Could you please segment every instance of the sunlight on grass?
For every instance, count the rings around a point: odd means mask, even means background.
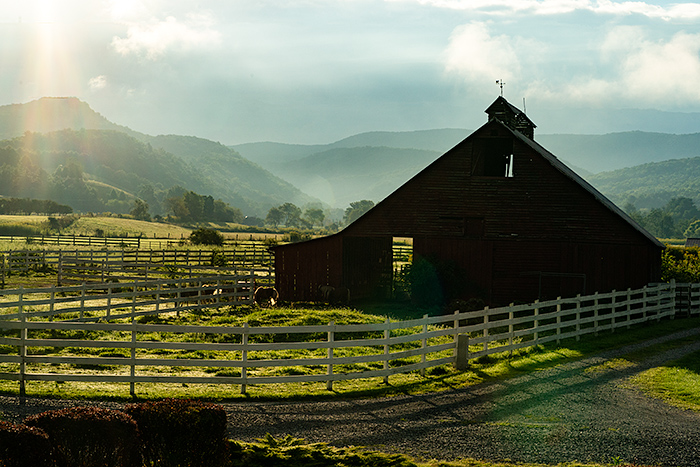
[[[700,352],[695,352],[666,365],[648,370],[633,378],[633,382],[637,384],[649,395],[661,399],[670,404],[682,408],[700,412]]]

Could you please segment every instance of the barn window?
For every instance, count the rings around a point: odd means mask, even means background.
[[[514,176],[513,164],[514,160],[512,146],[512,139],[508,138],[483,138],[474,142],[472,164],[472,175],[494,177],[501,177],[510,178]]]

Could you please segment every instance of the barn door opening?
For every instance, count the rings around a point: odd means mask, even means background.
[[[413,259],[413,238],[407,237],[392,237],[393,264],[392,291],[392,298],[399,299],[408,299],[410,296],[410,289],[408,281],[408,272]]]

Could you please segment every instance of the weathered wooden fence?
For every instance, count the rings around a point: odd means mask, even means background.
[[[6,275],[32,271],[52,269],[59,270],[63,267],[70,269],[62,274],[69,281],[69,276],[90,265],[97,265],[106,271],[112,271],[124,264],[152,264],[153,269],[160,267],[190,268],[205,267],[223,270],[248,270],[255,269],[263,282],[270,283],[274,281],[274,260],[268,249],[259,243],[249,242],[242,242],[234,248],[226,249],[204,249],[192,250],[188,249],[142,250],[102,250],[86,249],[64,250],[33,249],[13,250],[0,254],[0,285],[4,288]],[[73,282],[82,282],[79,277],[72,277]],[[94,276],[85,280],[94,280]]]
[[[80,381],[129,383],[133,395],[136,383],[212,383],[240,385],[243,393],[249,384],[315,382],[325,382],[330,390],[333,382],[361,378],[382,377],[386,383],[390,375],[409,372],[453,362],[459,369],[467,368],[470,359],[492,354],[508,352],[553,341],[623,328],[676,315],[676,283],[671,283],[624,291],[616,291],[531,304],[429,317],[405,321],[372,324],[281,327],[219,326],[185,326],[103,322],[120,317],[130,317],[148,313],[134,305],[124,313],[107,315],[104,305],[73,305],[72,312],[92,314],[72,317],[73,321],[58,321],[58,315],[67,312],[58,308],[59,301],[54,295],[49,299],[29,299],[26,295],[37,291],[15,291],[16,298],[2,306],[6,310],[14,306],[14,312],[0,317],[0,345],[13,347],[17,352],[0,354],[0,379],[18,381],[23,395],[26,381]],[[55,348],[123,349],[129,355],[113,356],[67,356],[35,355],[31,348]],[[123,339],[38,338],[31,335],[44,330],[122,333]],[[134,284],[133,290],[120,291],[121,307],[129,307],[129,301],[145,293],[156,308],[149,313],[173,310],[158,307],[158,296],[167,293],[161,288],[140,292],[146,286]],[[145,353],[153,352],[212,351],[225,353],[225,358],[172,358]],[[55,369],[58,364],[81,366],[107,365],[110,370],[79,374]],[[173,369],[182,367],[219,369],[221,376],[187,376]],[[257,370],[268,368],[292,370],[300,366],[314,370],[309,374],[294,374],[294,370],[279,374],[256,374]],[[689,315],[700,314],[700,288],[694,283]],[[290,358],[288,351],[311,351],[310,358]],[[157,338],[158,332],[182,336],[174,342]],[[89,300],[78,286],[71,300]],[[360,355],[343,356],[344,350],[353,348],[363,349]],[[52,365],[52,372],[41,372],[41,365]],[[48,311],[34,311],[38,305],[51,307]],[[177,301],[169,290],[168,303]],[[280,358],[270,358],[270,352],[279,352]],[[81,322],[99,317],[100,322]]]

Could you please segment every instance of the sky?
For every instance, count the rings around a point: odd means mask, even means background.
[[[264,141],[310,144],[328,143],[365,131],[407,131],[440,128],[477,128],[485,122],[484,110],[502,92],[512,104],[525,109],[541,133],[588,133],[629,130],[668,131],[664,115],[676,118],[700,114],[700,2],[588,0],[26,0],[0,0],[0,105],[28,102],[46,96],[76,96],[111,121],[144,133],[192,135],[230,144]],[[682,132],[700,132],[698,128],[684,128]]]

